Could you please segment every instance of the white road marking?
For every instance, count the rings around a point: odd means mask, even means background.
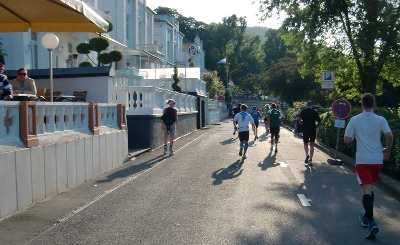
[[[298,197],[303,206],[310,206],[312,205],[308,202],[313,200],[310,199],[307,199],[304,194],[297,194]]]
[[[284,162],[279,162],[280,166],[282,167],[286,167],[290,164],[287,164]]]

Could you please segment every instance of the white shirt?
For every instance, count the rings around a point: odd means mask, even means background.
[[[249,113],[242,111],[241,112],[236,114],[233,120],[237,122],[238,132],[249,131],[249,123],[254,123],[254,119],[253,118]]]
[[[356,160],[356,164],[383,164],[383,148],[381,143],[381,139],[382,133],[385,134],[391,131],[386,119],[371,112],[366,112],[364,111],[351,119],[345,131],[345,137],[355,138],[357,143]]]

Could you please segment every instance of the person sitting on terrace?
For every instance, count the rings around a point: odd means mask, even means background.
[[[15,80],[11,81],[12,88],[13,90],[13,94],[28,94],[37,96],[36,95],[37,91],[35,81],[32,79],[28,77],[28,73],[26,68],[20,68],[17,73],[17,77]]]
[[[5,63],[3,59],[0,58],[0,100],[4,100],[6,98],[10,95],[11,95],[11,86],[8,81],[8,77],[7,76],[3,74],[4,70]]]

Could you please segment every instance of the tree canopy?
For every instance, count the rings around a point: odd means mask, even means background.
[[[305,61],[309,64],[314,63],[313,49],[311,46],[322,42],[342,51],[354,60],[361,83],[361,91],[376,94],[378,81],[382,75],[385,65],[399,63],[398,59],[392,58],[399,55],[400,27],[399,21],[400,13],[399,0],[341,0],[337,1],[327,0],[259,0],[260,6],[260,11],[263,15],[264,19],[270,16],[275,10],[286,13],[287,17],[284,22],[283,27],[288,31],[294,32],[301,38],[304,47],[308,45],[309,49],[304,49],[303,52],[310,51],[309,60]]]

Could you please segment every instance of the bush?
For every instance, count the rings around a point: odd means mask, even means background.
[[[385,108],[375,108],[374,111],[377,115],[383,116],[388,122],[393,134],[393,144],[389,161],[386,161],[383,167],[382,172],[396,179],[400,179],[400,118],[391,111]],[[321,119],[321,126],[317,128],[317,140],[330,147],[336,148],[337,137],[338,133],[338,128],[334,128],[334,124],[336,119],[330,111],[323,112],[322,114],[320,109],[319,111]],[[339,138],[338,151],[339,151],[355,159],[356,149],[356,142],[347,145],[343,143],[345,128],[339,130]],[[295,109],[290,107],[285,113],[285,118],[284,123],[293,127],[293,123],[292,116]],[[353,107],[351,113],[348,118],[345,119],[347,125],[352,117],[362,112],[361,107]],[[386,144],[385,136],[382,134],[381,142],[384,147]]]
[[[387,120],[392,131],[394,140],[391,152],[390,160],[385,163],[382,172],[387,174],[396,179],[400,179],[400,141],[398,140],[400,136],[400,118],[390,111],[384,108],[375,108],[374,111],[377,115],[383,116]],[[336,144],[337,136],[338,129],[334,127],[334,123],[336,119],[332,113],[328,112],[321,115],[322,124],[317,130],[317,139],[321,142],[333,148],[336,148]],[[355,159],[356,149],[356,141],[349,145],[345,145],[343,141],[345,129],[340,129],[339,134],[339,140],[338,151],[339,151]],[[359,107],[353,107],[351,113],[349,117],[345,119],[347,126],[351,118],[356,115],[362,112],[362,109]],[[384,136],[382,133],[381,141],[383,146],[387,144]]]
[[[85,62],[81,62],[79,65],[79,67],[93,67],[92,63],[88,61],[83,61]]]

